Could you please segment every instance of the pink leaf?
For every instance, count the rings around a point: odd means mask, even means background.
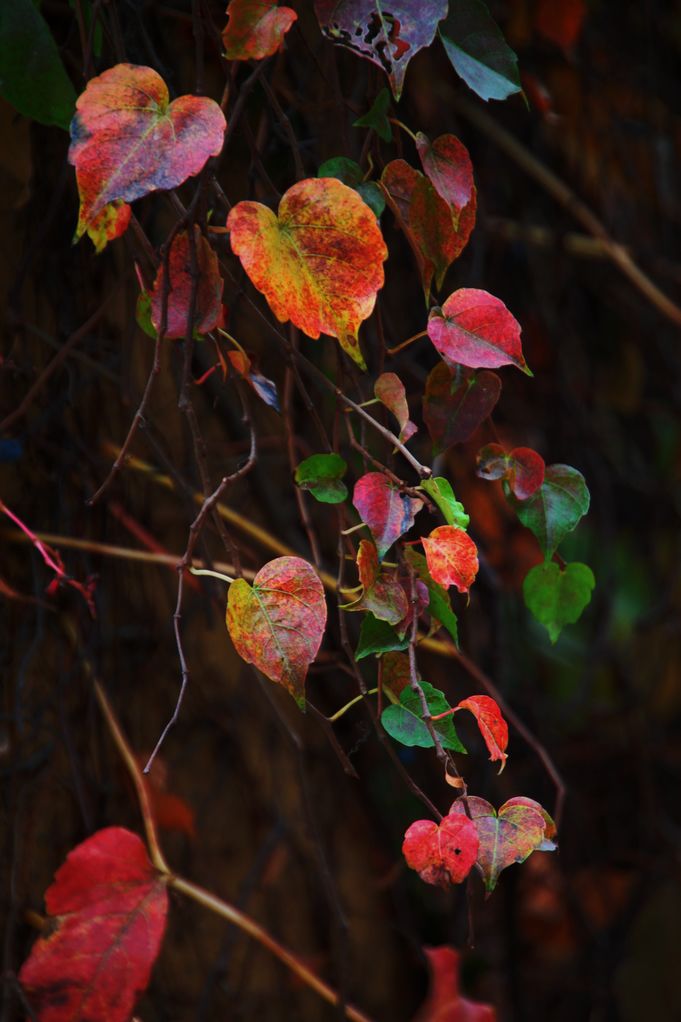
[[[436,349],[448,363],[465,365],[474,368],[494,368],[513,363],[528,375],[532,375],[526,364],[522,351],[520,339],[520,326],[501,300],[481,289],[463,288],[452,293],[441,308],[432,309],[429,317],[427,332]]]
[[[477,858],[479,841],[475,825],[466,815],[446,816],[440,824],[426,820],[415,821],[406,831],[402,848],[407,865],[418,872],[424,882],[445,887],[452,883],[460,883],[466,878]]]
[[[423,507],[423,502],[419,499],[402,494],[388,479],[382,472],[372,472],[364,475],[356,483],[353,494],[353,503],[363,521],[369,528],[376,542],[379,558],[382,558],[395,541],[412,527],[416,513]]]

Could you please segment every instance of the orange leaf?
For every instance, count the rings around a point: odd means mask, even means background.
[[[333,177],[302,180],[290,188],[281,199],[278,215],[262,204],[250,201],[239,202],[230,212],[227,220],[231,244],[255,287],[264,294],[272,310],[281,323],[290,320],[311,338],[318,338],[321,333],[336,337],[346,352],[364,369],[365,365],[358,343],[359,325],[372,313],[377,292],[384,283],[383,263],[387,257],[387,250],[374,214],[355,191]]]
[[[252,59],[258,60],[273,55],[282,45],[284,37],[297,18],[296,12],[289,7],[278,7],[276,0],[232,0],[227,10],[228,24],[222,34],[227,59],[247,60]]]
[[[505,750],[508,744],[508,726],[495,700],[485,695],[475,695],[463,700],[457,705],[456,710],[468,709],[476,718],[480,731],[490,753],[490,761],[501,761],[500,774],[503,769],[508,758]]]
[[[464,530],[455,526],[446,525],[438,527],[421,540],[424,548],[429,571],[433,579],[441,585],[448,587],[454,583],[459,592],[467,592],[474,581],[479,567],[476,545]]]

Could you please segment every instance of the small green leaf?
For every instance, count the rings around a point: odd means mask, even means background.
[[[506,496],[521,522],[535,534],[546,558],[551,558],[566,535],[575,528],[582,517],[589,511],[590,495],[583,476],[579,471],[567,465],[557,464],[546,467],[544,482],[528,499],[520,501],[505,487]]]
[[[325,161],[319,168],[317,174],[318,178],[335,178],[339,180],[350,187],[356,188],[362,182],[363,174],[360,166],[352,159],[341,156],[337,156]]]
[[[153,325],[151,317],[151,294],[145,291],[141,291],[137,298],[136,307],[136,321],[141,330],[148,336],[155,340],[157,336],[157,332]]]
[[[451,485],[445,477],[435,477],[425,480],[420,486],[438,506],[448,524],[466,530],[471,519],[466,513],[462,504],[456,499]]]
[[[535,566],[527,575],[523,584],[523,592],[526,605],[536,619],[547,628],[552,643],[556,642],[563,627],[576,622],[590,601],[595,582],[594,574],[587,565],[577,562],[567,564],[562,570],[557,563],[551,561]]]
[[[75,110],[76,93],[63,65],[56,43],[43,16],[31,0],[1,0],[0,5],[0,94],[22,114],[44,124],[58,126],[67,131]]]
[[[381,722],[390,736],[403,745],[411,747],[432,748],[434,744],[432,736],[422,718],[422,705],[419,695],[408,686],[401,692],[399,704],[394,704],[386,708],[381,715]],[[444,748],[459,752],[466,753],[465,747],[461,744],[450,716],[435,722],[433,726],[440,737]],[[443,693],[426,682],[420,682],[422,687],[430,713],[434,716],[447,711],[450,707]]]
[[[381,654],[394,651],[401,651],[407,649],[409,644],[409,638],[405,635],[402,639],[390,624],[375,617],[371,612],[367,612],[362,621],[358,643],[354,660],[358,661],[372,654]]]
[[[347,465],[344,459],[335,453],[312,455],[299,464],[295,472],[295,480],[301,489],[309,490],[317,500],[324,503],[335,504],[339,503],[346,499],[348,492],[345,485],[341,480],[347,469]]]
[[[506,42],[502,33],[482,0],[456,0],[450,6],[448,16],[438,30],[448,56],[456,71],[466,84],[485,101],[490,99],[503,100],[513,94],[521,91],[516,55]]]
[[[456,646],[459,646],[457,617],[452,609],[450,597],[447,591],[432,578],[428,569],[425,556],[416,551],[411,547],[406,547],[405,552],[405,558],[415,571],[419,579],[424,582],[428,590],[430,599],[428,608],[432,618],[436,619],[449,633]]]
[[[392,127],[388,118],[388,111],[390,107],[391,97],[387,88],[383,88],[378,94],[372,106],[368,112],[353,122],[353,127],[364,127],[371,128],[385,141],[389,143],[392,139]]]
[[[372,211],[379,219],[385,208],[385,199],[382,191],[376,182],[372,181],[368,181],[360,184],[356,187],[357,192]]]

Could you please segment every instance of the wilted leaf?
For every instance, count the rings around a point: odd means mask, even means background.
[[[526,605],[536,619],[547,628],[552,644],[556,642],[563,627],[576,622],[591,599],[591,594],[596,582],[592,570],[585,564],[576,562],[568,563],[563,568],[551,560],[531,568],[523,583],[523,592]]]
[[[400,428],[399,440],[405,442],[417,431],[417,427],[409,418],[409,412],[404,385],[395,373],[387,372],[380,375],[374,384],[374,394],[383,405],[391,411],[397,420]]]
[[[428,589],[429,597],[429,609],[432,617],[441,625],[446,628],[457,647],[459,646],[457,618],[451,606],[451,601],[446,588],[444,588],[433,579],[428,569],[426,558],[412,547],[408,547],[405,551],[405,558]]]
[[[18,975],[34,1014],[42,1022],[86,1022],[90,1019],[129,1022],[137,996],[145,989],[164,934],[168,902],[165,879],[150,863],[143,843],[137,835],[117,826],[99,831],[71,851],[45,895],[46,909],[55,927],[49,935],[38,939]]]
[[[408,747],[434,748],[434,741],[422,717],[423,711],[420,697],[409,685],[400,691],[399,704],[393,704],[384,709],[381,718],[383,726],[393,739]],[[433,726],[440,738],[443,747],[463,754],[467,751],[459,739],[450,715],[440,720],[433,721]],[[443,693],[426,682],[420,682],[431,716],[436,716],[447,712],[450,707]]]
[[[195,335],[204,335],[219,323],[222,311],[223,280],[220,274],[217,255],[196,225],[194,231],[197,280],[193,331]],[[167,303],[166,339],[185,338],[187,331],[187,323],[193,286],[191,250],[188,232],[182,231],[173,238],[168,258],[170,284]],[[155,331],[161,330],[165,273],[163,260],[157,272],[151,296],[151,320]]]
[[[472,1001],[461,995],[459,978],[460,964],[460,955],[453,947],[441,946],[423,949],[427,958],[430,974],[430,987],[426,1000],[411,1022],[496,1022],[496,1013],[490,1005]]]
[[[278,412],[280,411],[280,406],[276,383],[259,372],[257,368],[257,356],[247,356],[245,352],[238,350],[229,350],[226,355],[231,367],[254,391],[263,402]]]
[[[406,831],[402,848],[407,865],[418,872],[424,882],[445,887],[452,883],[462,883],[475,863],[478,854],[479,840],[475,824],[465,815],[448,815],[438,824],[432,821],[420,820],[413,823]]]
[[[198,174],[210,157],[218,154],[222,148],[226,123],[219,105],[209,98],[187,95],[170,102],[166,83],[152,68],[128,64],[118,64],[89,81],[85,90],[77,100],[77,111],[71,124],[70,163],[75,166],[81,204],[76,237],[80,237],[104,206],[118,199],[129,202],[154,190],[175,188],[191,176]]]
[[[431,44],[438,24],[447,14],[447,0],[392,0],[388,6],[380,0],[314,0],[315,9],[322,31],[331,41],[345,46],[379,66],[388,75],[394,96],[399,101],[408,62],[419,50]]]
[[[463,700],[457,705],[456,710],[468,709],[475,716],[481,733],[490,754],[490,761],[501,761],[500,774],[503,769],[507,758],[506,750],[508,743],[508,726],[495,700],[485,695],[475,695]]]
[[[501,381],[496,374],[486,370],[476,373],[462,367],[453,370],[444,362],[438,362],[428,376],[423,402],[423,416],[437,454],[454,444],[466,442],[494,409],[501,391]]]
[[[236,651],[246,662],[251,663],[273,681],[283,685],[293,696],[302,710],[305,705],[304,685],[308,669],[318,652],[326,623],[326,605],[322,583],[310,564],[298,557],[278,557],[264,565],[256,575],[252,586],[243,579],[237,579],[229,587],[226,618],[227,627]]]
[[[408,600],[403,587],[400,583],[395,572],[382,569],[379,564],[377,548],[371,541],[361,540],[359,546],[357,561],[360,583],[364,589],[358,600],[342,608],[349,611],[369,611],[376,617],[393,625],[397,625],[406,617],[408,610]]]
[[[477,195],[473,175],[473,168],[467,149],[454,135],[448,134],[438,136],[432,143],[424,133],[420,132],[416,136],[416,145],[423,168],[438,194],[443,198],[448,205],[452,214],[453,222],[462,249],[467,243],[475,223],[477,203]]]
[[[336,337],[344,349],[364,369],[364,364],[357,338],[359,326],[372,312],[376,296],[384,281],[383,266],[387,251],[374,214],[355,191],[333,177],[302,180],[289,189],[281,199],[278,215],[260,203],[244,200],[232,208],[227,221],[232,248],[239,257],[254,286],[264,294],[279,322],[290,320],[311,338],[318,338],[321,332]]]
[[[353,503],[363,521],[369,528],[376,543],[379,558],[382,558],[395,541],[412,527],[415,515],[422,509],[423,503],[420,499],[410,497],[400,492],[382,472],[372,472],[364,475],[356,483],[353,494]]]
[[[454,526],[446,525],[435,528],[429,536],[422,539],[429,571],[434,581],[446,587],[454,584],[460,593],[467,592],[474,581],[478,570],[477,548],[474,542],[463,529]]]
[[[487,893],[494,889],[501,871],[514,863],[522,863],[531,853],[539,848],[545,837],[546,822],[540,810],[528,804],[508,802],[501,806],[498,812],[484,799],[474,796],[467,796],[468,809],[476,827],[479,839],[479,848],[477,856],[477,864],[482,874]],[[460,798],[454,802],[450,810],[450,815],[457,816],[465,815],[464,801]]]
[[[490,444],[478,451],[476,472],[479,477],[489,480],[506,479],[514,495],[520,500],[526,500],[543,484],[545,472],[545,462],[538,453],[529,448],[517,447],[507,454],[500,444]]]
[[[295,471],[295,481],[302,489],[309,490],[318,501],[331,504],[341,503],[348,495],[347,487],[342,481],[342,477],[347,470],[347,464],[343,458],[335,453],[312,455],[299,464]]]
[[[516,55],[506,42],[503,35],[482,0],[458,0],[450,4],[449,15],[438,30],[448,56],[459,76],[485,101],[490,99],[503,100],[512,94],[521,91]]]
[[[452,293],[441,308],[435,307],[430,312],[427,329],[428,334],[436,349],[449,364],[461,364],[474,368],[494,368],[513,363],[528,375],[532,375],[525,362],[520,341],[520,326],[501,300],[483,290],[471,288],[462,288]]]
[[[20,113],[43,124],[56,125],[67,130],[75,108],[76,92],[63,64],[53,36],[36,3],[31,0],[4,0],[0,5],[0,94]]]
[[[445,477],[433,477],[422,482],[421,487],[437,505],[448,524],[466,530],[469,524],[470,519],[463,506],[456,498],[450,483]]]
[[[371,128],[386,142],[392,142],[392,126],[388,117],[391,101],[391,97],[388,89],[382,88],[377,95],[369,111],[353,122],[353,127],[364,127]]]
[[[281,47],[285,35],[297,18],[297,13],[288,6],[279,7],[276,0],[232,0],[227,8],[228,22],[222,34],[226,58],[232,60],[259,60],[272,55]]]
[[[380,655],[387,652],[404,650],[408,648],[409,638],[406,634],[401,637],[394,628],[385,621],[378,619],[372,613],[367,612],[362,620],[358,644],[355,653],[355,660],[358,661],[372,654]]]
[[[88,225],[86,231],[94,246],[97,253],[101,253],[109,242],[119,237],[126,231],[129,224],[131,213],[131,207],[126,203],[120,200],[116,200],[104,206]]]
[[[544,481],[538,490],[526,500],[519,501],[509,494],[509,500],[522,523],[534,533],[546,558],[550,558],[567,534],[574,529],[582,517],[589,511],[590,495],[583,476],[579,471],[567,465],[557,464],[546,467]]]

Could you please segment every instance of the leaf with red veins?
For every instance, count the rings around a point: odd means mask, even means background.
[[[128,64],[119,64],[90,80],[77,102],[77,111],[72,121],[69,161],[75,167],[81,203],[76,238],[80,237],[105,206],[117,200],[132,201],[155,190],[170,190],[200,172],[210,157],[218,155],[222,148],[226,123],[220,106],[210,98],[186,95],[169,102],[168,86],[152,68]]]
[[[404,385],[396,374],[391,372],[387,372],[380,375],[376,381],[374,387],[374,395],[397,419],[400,429],[399,440],[404,443],[416,433],[418,428],[409,418],[409,410]]]
[[[255,577],[252,586],[242,578],[232,582],[229,589],[226,616],[226,624],[236,652],[247,662],[252,664],[269,678],[287,689],[303,711],[305,706],[305,681],[309,666],[317,655],[325,629],[327,611],[322,583],[312,566],[301,558],[287,556],[274,559],[262,567]]]
[[[501,381],[495,373],[485,370],[476,373],[459,365],[454,371],[443,361],[437,363],[428,376],[423,401],[423,417],[431,437],[436,454],[455,444],[467,442],[480,425],[492,412],[499,398],[501,390]]]
[[[168,258],[170,282],[167,303],[167,322],[164,337],[168,339],[184,338],[187,333],[187,322],[193,287],[191,250],[188,232],[182,231],[173,238]],[[194,230],[196,263],[198,278],[195,303],[193,333],[201,335],[207,333],[219,324],[222,314],[223,279],[220,274],[217,255],[196,226]],[[165,275],[163,260],[158,270],[151,295],[151,320],[156,331],[160,330],[162,320],[164,283]]]
[[[421,539],[424,548],[429,571],[434,581],[445,587],[455,585],[460,593],[467,592],[475,580],[479,567],[476,544],[464,530],[455,526],[446,525],[435,528],[428,536]]]
[[[507,454],[500,444],[490,444],[478,451],[476,472],[479,477],[489,480],[507,479],[512,492],[518,500],[526,500],[540,488],[544,480],[546,466],[544,461],[539,454],[530,448],[518,447]]]
[[[411,1022],[496,1022],[496,1011],[489,1005],[472,1001],[461,995],[459,977],[461,956],[454,948],[446,946],[423,948],[427,958],[430,974],[430,986],[427,998]]]
[[[409,608],[407,595],[395,572],[389,572],[380,568],[377,549],[373,542],[361,540],[357,557],[357,564],[360,582],[363,588],[363,592],[359,599],[350,605],[346,605],[342,608],[349,611],[370,611],[375,617],[395,626],[407,616]]]
[[[523,863],[533,851],[539,849],[545,838],[546,822],[539,808],[522,802],[508,801],[496,811],[491,804],[484,799],[474,796],[467,796],[467,808],[477,830],[479,841],[479,849],[477,855],[477,866],[482,874],[485,887],[488,893],[495,888],[500,872],[514,863]],[[461,797],[454,802],[450,810],[450,817],[463,817],[467,812]]]
[[[429,884],[448,887],[450,883],[461,883],[468,875],[478,856],[479,838],[475,823],[466,816],[457,815],[445,816],[440,824],[426,820],[418,820],[409,827],[405,834],[402,850],[408,866],[418,872],[422,880]]]
[[[412,527],[415,516],[423,506],[423,500],[402,494],[381,471],[364,474],[356,483],[353,494],[353,503],[362,520],[369,528],[376,543],[379,559],[383,557],[395,541]]]
[[[440,136],[431,143],[426,135],[420,132],[416,135],[416,146],[424,170],[437,192],[450,207],[455,227],[461,240],[466,244],[475,224],[477,197],[473,174],[473,168],[468,151],[456,136],[449,134]]]
[[[232,0],[227,9],[228,23],[222,34],[226,58],[230,60],[259,60],[272,55],[282,47],[285,35],[297,19],[297,13],[288,6],[279,7],[276,0]]]
[[[281,323],[290,320],[308,336],[315,339],[323,333],[337,338],[343,348],[362,368],[366,368],[358,343],[358,327],[373,311],[377,292],[384,284],[383,263],[387,257],[387,250],[375,216],[356,191],[334,178],[314,178],[301,181],[291,187],[282,197],[277,214],[259,202],[243,201],[232,207],[227,220],[231,245],[255,287],[264,294],[274,314]]]
[[[35,1018],[43,1022],[84,1022],[95,1019],[111,1022],[129,1022],[138,995],[145,989],[165,931],[168,900],[165,879],[150,863],[143,843],[138,836],[122,828],[112,827],[99,831],[71,851],[45,895],[46,909],[54,927],[47,937],[39,937],[18,975]]]
[[[501,761],[499,772],[501,773],[508,757],[505,751],[508,744],[508,726],[495,700],[485,695],[474,695],[463,700],[457,705],[456,710],[468,710],[475,716],[482,736],[490,754],[490,761]]]
[[[452,293],[441,308],[433,308],[430,313],[427,328],[428,335],[437,350],[450,365],[462,364],[471,368],[495,368],[512,363],[528,375],[532,375],[523,356],[520,338],[520,326],[502,301],[483,290],[471,288],[462,288]]]
[[[130,221],[131,207],[126,203],[119,200],[115,201],[104,206],[88,225],[86,231],[93,244],[97,254],[101,253],[109,242],[119,237],[126,231]]]

